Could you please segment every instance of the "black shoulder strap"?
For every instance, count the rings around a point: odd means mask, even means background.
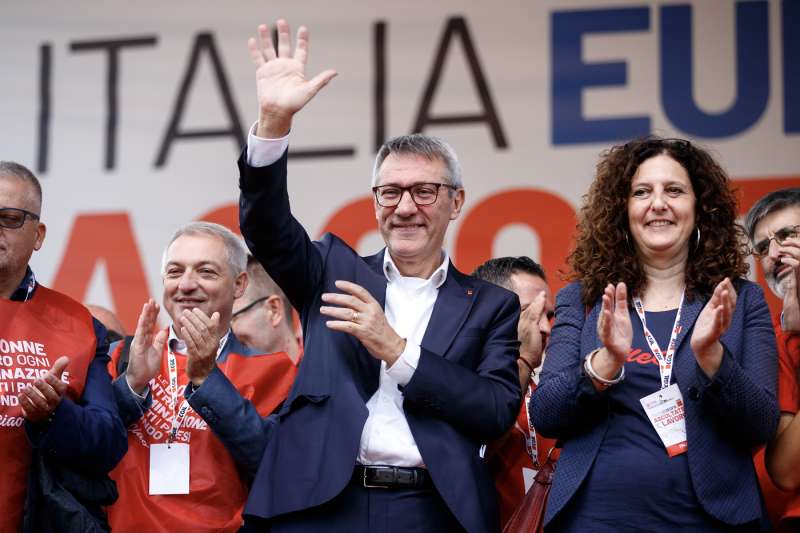
[[[129,355],[130,350],[132,342],[134,338],[133,336],[126,336],[123,341],[123,344],[119,359],[117,363],[117,375],[121,375],[126,369],[128,365]]]

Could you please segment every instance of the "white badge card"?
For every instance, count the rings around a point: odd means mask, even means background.
[[[640,399],[645,412],[662,441],[670,458],[687,451],[687,442],[685,418],[685,406],[678,385],[674,383],[667,387]]]
[[[190,470],[190,459],[189,444],[173,443],[169,444],[150,444],[149,491],[149,495],[184,494],[189,494]]]

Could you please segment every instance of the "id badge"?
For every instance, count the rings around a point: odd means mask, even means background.
[[[674,383],[668,387],[640,399],[642,405],[647,416],[663,443],[670,458],[687,451],[687,442],[685,418],[685,406],[678,385]]]
[[[174,443],[170,444],[150,444],[149,495],[180,494],[189,494],[190,470],[190,460],[189,445],[184,443]]]

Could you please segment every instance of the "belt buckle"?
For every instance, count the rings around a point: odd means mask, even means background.
[[[362,484],[364,488],[376,488],[387,489],[390,487],[386,485],[379,485],[369,484],[367,480],[367,477],[368,467],[364,466],[363,469],[362,480]]]

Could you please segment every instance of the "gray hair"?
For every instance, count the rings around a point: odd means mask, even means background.
[[[225,249],[229,266],[234,276],[237,276],[247,270],[247,258],[248,252],[241,238],[225,227],[219,224],[201,221],[197,221],[188,223],[182,226],[175,232],[165,248],[162,255],[162,276],[166,271],[168,249],[180,237],[186,235],[205,235],[218,238],[223,242]]]
[[[753,241],[756,227],[761,220],[771,213],[789,207],[796,206],[800,206],[800,187],[782,189],[771,192],[764,196],[755,204],[751,208],[748,212],[744,221],[745,230],[751,242]]]
[[[444,163],[447,169],[446,181],[455,188],[463,188],[460,165],[455,152],[449,144],[439,138],[419,133],[396,137],[384,143],[377,153],[373,169],[372,180],[372,187],[377,185],[380,168],[386,158],[393,153],[400,155],[416,155],[431,161],[438,159]]]
[[[5,177],[9,176],[14,177],[24,182],[30,186],[33,192],[33,198],[36,204],[38,204],[38,209],[41,210],[42,198],[42,190],[40,182],[33,172],[23,165],[12,161],[0,161],[0,177]]]
[[[261,264],[254,256],[248,254],[247,260],[248,282],[248,291],[253,290],[255,298],[274,295],[279,297],[282,303],[285,324],[291,331],[293,328],[293,308],[286,295],[272,278],[270,277]]]

